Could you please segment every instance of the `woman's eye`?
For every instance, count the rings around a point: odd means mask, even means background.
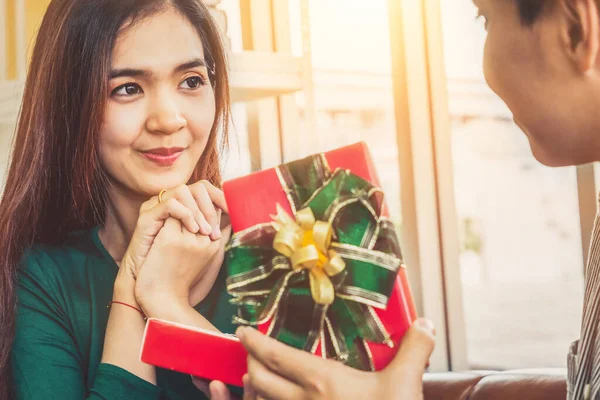
[[[205,81],[202,77],[198,76],[193,76],[186,78],[181,84],[184,89],[196,89],[200,87],[205,85]]]
[[[112,93],[113,96],[132,96],[143,93],[142,92],[142,90],[140,86],[136,84],[129,83],[120,86],[114,89]]]

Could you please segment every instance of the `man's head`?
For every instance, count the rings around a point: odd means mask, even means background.
[[[515,120],[528,136],[534,156],[544,164],[553,166],[574,165],[600,160],[600,33],[599,0],[474,0],[486,22],[488,33],[485,52],[484,69],[486,79],[491,88],[503,99],[514,114]]]

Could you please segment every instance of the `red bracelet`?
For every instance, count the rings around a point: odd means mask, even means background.
[[[112,304],[117,304],[125,306],[135,310],[139,312],[142,316],[145,322],[147,319],[147,318],[142,310],[138,308],[123,302],[117,301],[111,301],[108,306],[107,308],[110,308]]]

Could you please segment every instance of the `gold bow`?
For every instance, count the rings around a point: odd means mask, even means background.
[[[315,303],[322,305],[328,305],[333,303],[335,296],[335,290],[330,278],[344,271],[346,266],[344,261],[334,250],[330,249],[333,229],[330,223],[316,220],[314,214],[310,208],[305,208],[298,211],[295,220],[277,203],[277,215],[272,216],[273,220],[272,224],[277,232],[274,240],[273,247],[279,253],[290,259],[293,270],[307,269],[309,274],[311,293]]]

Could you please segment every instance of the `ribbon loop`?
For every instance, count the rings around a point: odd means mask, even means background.
[[[333,250],[329,250],[329,262],[325,265],[324,270],[329,277],[333,277],[339,274],[344,271],[346,265],[344,261],[338,253]]]
[[[309,270],[309,275],[311,292],[313,299],[317,304],[324,305],[329,305],[333,303],[335,299],[335,292],[334,287],[331,281],[324,271],[319,268],[313,268]]]
[[[312,229],[315,223],[315,218],[314,214],[310,208],[306,208],[297,212],[297,217],[296,215],[297,221],[298,223],[303,230],[308,230]]]
[[[274,249],[281,254],[288,258],[291,258],[298,248],[301,242],[298,232],[292,229],[280,229],[277,233],[274,240],[273,245]]]
[[[317,267],[319,260],[319,253],[317,249],[314,245],[308,245],[310,246],[305,246],[294,252],[291,257],[292,266],[294,270],[305,268],[310,269]]]
[[[331,224],[321,221],[317,221],[314,225],[312,229],[313,234],[313,238],[318,248],[322,253],[327,254],[329,248],[331,244],[332,230]]]
[[[281,254],[290,259],[293,270],[308,269],[310,277],[310,286],[313,299],[317,304],[324,305],[332,304],[335,298],[334,286],[329,277],[337,275],[345,269],[345,262],[336,252],[330,249],[333,228],[330,223],[322,221],[316,221],[313,211],[309,208],[300,209],[296,214],[296,222],[278,203],[277,213],[272,224],[277,231],[272,247]]]

